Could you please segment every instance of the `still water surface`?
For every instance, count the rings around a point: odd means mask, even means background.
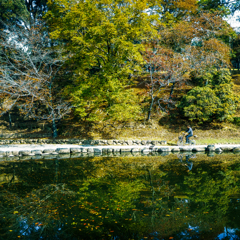
[[[168,156],[124,157],[99,157],[59,160],[34,160],[10,162],[0,162],[0,239],[74,239],[92,239],[137,240],[152,239],[156,240],[177,239],[240,239],[240,155],[228,154],[223,154],[210,157],[204,154],[197,155],[173,154]]]

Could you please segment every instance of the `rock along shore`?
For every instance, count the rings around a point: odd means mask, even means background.
[[[115,145],[99,146],[90,145],[68,144],[12,144],[8,145],[0,145],[0,161],[22,160],[37,159],[68,158],[90,157],[99,156],[115,157],[118,156],[138,156],[151,154],[152,155],[167,155],[171,153],[178,153],[183,152],[196,153],[200,152],[207,153],[210,155],[217,153],[227,152],[240,153],[240,144],[233,144],[199,145],[175,146],[146,144],[144,145],[123,145],[119,146]]]

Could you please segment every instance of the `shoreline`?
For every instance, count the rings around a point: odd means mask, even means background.
[[[67,144],[18,144],[10,145],[0,145],[0,161],[24,160],[37,159],[41,159],[45,158],[50,159],[59,158],[63,159],[64,158],[96,157],[98,156],[107,157],[134,156],[145,156],[150,154],[153,155],[167,155],[171,153],[207,153],[211,155],[215,153],[219,154],[223,152],[227,152],[240,153],[240,144],[226,144],[204,145],[171,146],[165,145],[166,146],[149,144],[147,145],[137,145],[118,146],[114,145],[102,146],[85,145]]]

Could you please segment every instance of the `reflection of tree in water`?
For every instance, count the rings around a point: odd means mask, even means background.
[[[68,197],[72,197],[77,194],[65,188],[64,184],[50,184],[44,186],[40,189],[34,190],[28,194],[24,197],[20,197],[16,194],[9,191],[7,191],[0,195],[1,199],[1,209],[4,209],[4,213],[3,210],[0,215],[2,219],[2,224],[8,224],[7,229],[8,231],[2,236],[9,236],[17,234],[17,233],[23,236],[28,236],[32,239],[37,238],[41,233],[41,236],[46,237],[46,236],[51,237],[51,234],[55,235],[61,225],[61,217],[58,213],[58,208],[61,203],[64,203],[65,200],[63,196]]]
[[[160,239],[165,238],[184,239],[182,232],[186,236],[195,236],[200,233],[204,236],[211,236],[213,240],[226,224],[236,227],[240,225],[227,213],[235,214],[233,209],[239,209],[239,202],[234,201],[229,205],[230,195],[239,194],[237,179],[234,174],[234,169],[240,169],[239,162],[228,166],[215,162],[210,163],[204,162],[194,162],[194,166],[189,173],[187,167],[183,167],[182,163],[189,160],[184,155],[182,161],[177,160],[159,161],[159,157],[145,158],[119,158],[115,159],[109,158],[101,158],[74,160],[31,161],[1,164],[1,170],[15,177],[13,181],[11,176],[8,181],[2,182],[2,191],[0,197],[0,238],[17,239],[19,235],[29,239],[35,239],[40,235],[45,239],[99,239],[99,237],[106,239],[116,238],[123,239],[139,239],[155,237]],[[193,229],[189,230],[190,225]]]

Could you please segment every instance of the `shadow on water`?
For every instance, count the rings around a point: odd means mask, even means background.
[[[97,239],[134,239],[138,240],[149,239],[217,239],[240,239],[240,155],[228,154],[217,155],[210,157],[204,154],[186,154],[172,154],[165,156],[159,155],[132,157],[90,157],[70,159],[46,159],[5,162],[0,162],[0,239]]]

